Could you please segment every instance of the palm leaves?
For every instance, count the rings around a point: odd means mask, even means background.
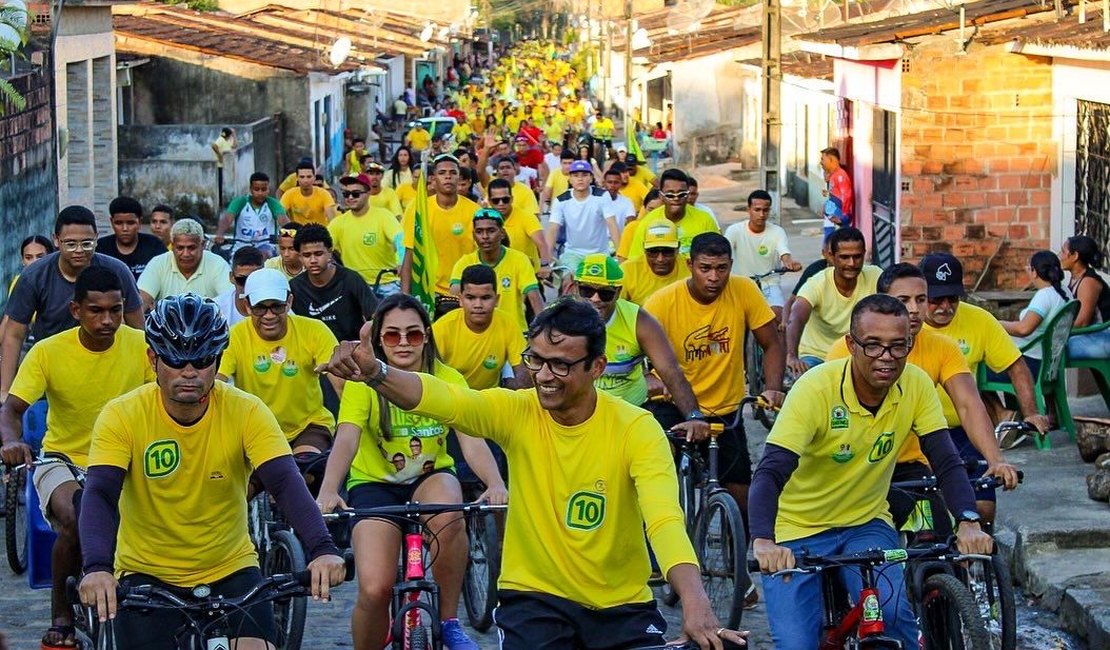
[[[14,55],[22,55],[21,50],[28,40],[28,11],[22,0],[1,0],[7,3],[0,6],[0,58],[9,59]],[[7,79],[0,78],[0,114],[4,113],[9,106],[18,111],[24,110],[26,106],[26,100]]]

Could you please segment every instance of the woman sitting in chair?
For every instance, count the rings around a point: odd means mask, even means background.
[[[1059,254],[1059,258],[1062,268],[1070,274],[1068,289],[1071,297],[1079,301],[1081,305],[1074,324],[1074,328],[1083,328],[1110,322],[1110,287],[1094,268],[1101,265],[1104,256],[1096,243],[1091,237],[1079,235],[1068,238],[1064,243]],[[1069,359],[1110,359],[1110,328],[1102,328],[1092,332],[1073,335],[1068,341],[1067,354]]]
[[[1025,351],[1024,346],[1037,339],[1043,332],[1051,315],[1068,301],[1068,297],[1061,285],[1063,278],[1063,271],[1056,255],[1049,250],[1034,252],[1027,268],[1030,280],[1036,291],[1028,306],[1021,311],[1017,321],[1000,321],[1001,325],[1011,336],[1018,347],[1023,350],[1023,357],[1033,376],[1037,376],[1041,363],[1042,349],[1038,344]],[[992,379],[1002,380],[1001,375]]]

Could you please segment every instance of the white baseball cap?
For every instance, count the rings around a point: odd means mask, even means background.
[[[256,270],[249,275],[245,283],[243,292],[251,306],[270,300],[283,301],[287,300],[290,289],[288,281],[282,272],[276,269],[263,268]]]

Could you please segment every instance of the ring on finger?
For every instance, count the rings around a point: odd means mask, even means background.
[[[722,627],[718,628],[716,632],[716,636],[721,637],[726,628]]]

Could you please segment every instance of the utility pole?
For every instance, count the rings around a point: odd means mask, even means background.
[[[780,217],[781,198],[780,169],[780,152],[782,121],[781,116],[781,7],[780,0],[763,0],[763,30],[764,34],[762,60],[762,128],[761,179],[762,187],[772,195],[772,218],[776,220]]]

